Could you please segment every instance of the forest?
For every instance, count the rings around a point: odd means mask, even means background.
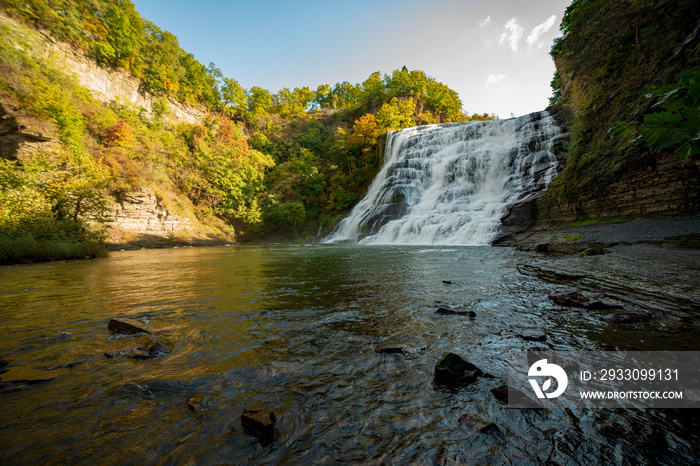
[[[151,188],[175,214],[190,209],[207,229],[220,238],[258,240],[273,236],[287,238],[307,235],[330,225],[359,200],[379,168],[382,149],[377,143],[388,131],[424,124],[490,119],[495,115],[465,115],[458,94],[422,71],[403,68],[387,74],[376,72],[357,85],[348,82],[274,91],[254,86],[246,90],[233,78],[224,76],[214,63],[205,66],[180,47],[176,37],[141,17],[129,0],[0,0],[5,14],[74,47],[103,66],[126,70],[141,81],[143,90],[160,98],[151,113],[124,101],[98,102],[89,92],[50,63],[39,61],[20,46],[25,38],[4,26],[0,39],[0,99],[4,105],[21,108],[63,143],[59,152],[40,152],[29,158],[0,160],[0,234],[6,261],[53,258],[53,253],[36,253],[60,244],[62,250],[56,257],[94,255],[106,237],[105,207],[110,200],[143,187]],[[167,98],[206,108],[207,116],[200,124],[173,123],[168,117]]]

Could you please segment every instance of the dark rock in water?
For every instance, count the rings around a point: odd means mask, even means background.
[[[122,349],[120,350],[107,351],[104,353],[104,357],[111,359],[119,357],[124,356],[128,353],[129,349]]]
[[[149,331],[137,326],[127,322],[120,320],[115,319],[111,319],[108,324],[108,329],[114,332],[120,333],[131,334],[136,334],[141,333],[152,334]]]
[[[584,307],[589,310],[608,310],[623,309],[623,306],[610,304],[599,301],[594,301],[585,305]]]
[[[444,280],[443,279],[443,284],[450,285],[454,283],[452,281]]]
[[[605,303],[601,301],[590,301],[590,299],[576,292],[571,292],[558,295],[551,295],[547,297],[556,304],[568,308],[582,308],[590,310],[605,310],[622,309],[622,306]]]
[[[160,354],[168,354],[172,352],[172,351],[169,347],[164,344],[160,342],[157,341],[151,345],[148,349],[150,355],[152,356],[156,356]]]
[[[444,353],[435,366],[435,378],[436,382],[446,384],[454,384],[467,385],[476,381],[478,377],[483,376],[483,372],[477,367],[453,353]]]
[[[508,386],[506,385],[502,385],[500,386],[495,388],[491,390],[491,392],[496,400],[497,400],[503,403],[508,403]]]
[[[518,335],[522,338],[527,341],[535,341],[539,342],[546,341],[547,337],[543,332],[536,330],[522,330]]]
[[[538,244],[532,249],[536,252],[542,253],[546,253],[549,252],[549,248],[547,244],[545,243],[541,244]]]
[[[241,423],[246,434],[254,436],[264,445],[270,444],[274,439],[274,429],[276,421],[276,417],[273,411],[264,403],[257,402],[247,408],[245,408],[241,417]]]
[[[379,345],[375,347],[375,352],[383,354],[402,354],[406,352],[402,346],[394,344],[386,344],[384,345]]]
[[[582,256],[593,256],[604,255],[606,252],[604,248],[600,247],[592,247],[583,251]]]
[[[204,395],[197,395],[190,398],[187,403],[188,408],[193,412],[200,413],[206,411],[207,407],[204,401]]]
[[[551,295],[547,297],[556,304],[565,307],[573,307],[584,308],[586,303],[589,302],[589,298],[586,297],[576,292],[571,292],[558,295]]]
[[[148,359],[153,356],[150,352],[148,348],[144,346],[137,346],[124,356],[133,359]]]
[[[448,308],[442,307],[441,307],[436,310],[435,314],[442,315],[458,315],[472,317],[470,318],[476,317],[476,313],[473,311],[456,311]]]
[[[647,320],[647,315],[639,313],[614,313],[606,316],[602,317],[602,320],[610,323],[621,324],[638,323]]]
[[[499,431],[497,425],[490,421],[484,419],[476,415],[472,414],[465,414],[460,417],[459,421],[460,425],[465,431],[470,432],[475,432],[486,433]]]

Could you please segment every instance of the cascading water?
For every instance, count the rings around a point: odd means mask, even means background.
[[[553,118],[546,112],[539,112],[512,119],[424,126],[390,132],[387,139],[384,164],[365,196],[323,242],[359,242],[365,244],[420,244],[489,245],[497,234],[501,220],[508,207],[545,189],[557,173],[558,161],[552,150],[553,142],[561,132]]]

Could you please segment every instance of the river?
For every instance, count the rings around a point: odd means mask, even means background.
[[[517,264],[544,265],[608,276],[692,298],[698,302],[698,253],[619,248],[606,256],[556,258],[492,247],[452,247],[325,245],[286,245],[172,249],[116,252],[106,259],[0,268],[0,356],[9,362],[10,373],[25,370],[52,380],[30,384],[2,383],[0,419],[0,464],[325,464],[333,462],[369,464],[522,464],[532,463],[691,464],[699,458],[700,424],[695,410],[575,410],[509,409],[490,392],[507,378],[504,356],[508,350],[547,346],[556,350],[587,349],[700,350],[695,316],[671,332],[644,324],[621,327],[601,320],[601,312],[556,310],[547,296],[570,289],[518,273]],[[107,358],[104,353],[133,343],[133,337],[111,333],[106,326],[111,317],[137,320],[174,351],[153,359]],[[447,389],[433,383],[434,363],[447,350],[462,355],[495,377],[460,389]],[[240,416],[244,409],[258,400],[270,404],[277,416],[275,441],[265,446],[242,430]],[[637,438],[612,438],[600,429],[614,417],[627,418]],[[467,413],[492,421],[499,429],[482,435],[459,421]],[[516,335],[520,329],[537,329],[548,335],[546,343],[526,341]],[[437,306],[474,310],[476,318],[434,314]],[[402,346],[404,354],[379,354],[374,349],[383,343]]]

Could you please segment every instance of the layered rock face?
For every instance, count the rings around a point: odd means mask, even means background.
[[[160,98],[144,91],[139,80],[123,70],[102,67],[69,44],[57,41],[49,33],[41,33],[41,40],[36,39],[34,35],[26,35],[26,48],[22,47],[23,51],[36,58],[48,61],[67,74],[75,76],[79,83],[94,94],[95,98],[103,102],[119,99],[144,108],[147,112],[151,112],[154,104]],[[173,99],[167,98],[168,114],[163,117],[172,122],[200,123],[207,114],[205,107],[197,107],[183,104]],[[0,12],[0,23],[12,28],[20,30],[25,27],[17,21]]]
[[[171,214],[161,203],[160,199],[147,192],[138,192],[123,196],[111,209],[112,225],[131,233],[163,236],[192,230],[193,226],[190,220]]]
[[[575,202],[558,202],[552,199],[541,199],[537,205],[538,221],[543,222],[570,223],[577,220],[593,218],[598,219],[628,218],[629,219],[692,215],[700,211],[700,161],[696,158],[683,162],[672,153],[663,153],[656,158],[632,167],[624,173],[612,183],[599,186],[597,190],[580,196]]]

